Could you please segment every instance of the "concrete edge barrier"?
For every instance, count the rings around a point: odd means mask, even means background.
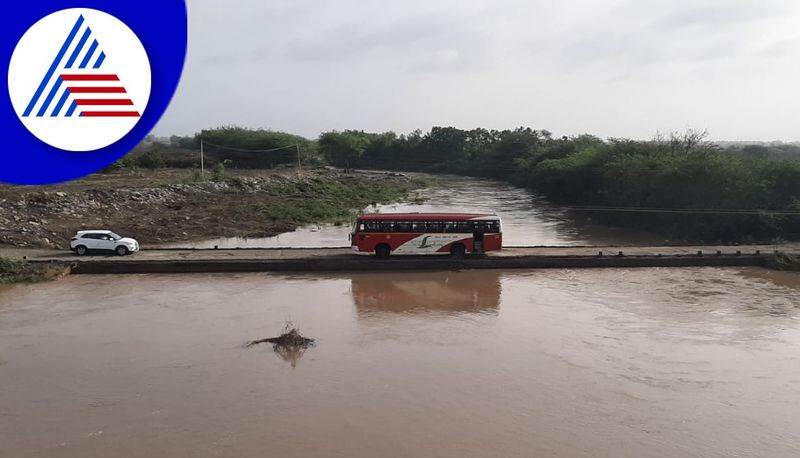
[[[529,269],[552,268],[616,268],[661,267],[769,267],[768,255],[744,255],[736,256],[722,255],[718,256],[538,256],[454,258],[407,258],[397,257],[383,260],[361,257],[345,259],[339,256],[277,260],[263,259],[216,260],[99,260],[69,262],[73,274],[135,274],[158,273],[226,273],[261,272],[343,272],[452,270],[475,269]],[[65,263],[56,261],[31,261],[41,263]]]

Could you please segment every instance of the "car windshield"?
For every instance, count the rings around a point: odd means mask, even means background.
[[[116,233],[110,232],[108,235],[114,240],[120,240],[122,237]]]

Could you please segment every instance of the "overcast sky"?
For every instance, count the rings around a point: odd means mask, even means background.
[[[352,129],[404,133],[437,125],[461,127],[511,128],[524,125],[561,135],[590,133],[603,137],[651,138],[656,132],[689,128],[708,129],[715,140],[800,140],[800,3],[795,0],[419,0],[189,0],[189,50],[183,78],[173,102],[154,134],[188,134],[217,125],[237,125],[287,131],[314,138],[322,131]]]

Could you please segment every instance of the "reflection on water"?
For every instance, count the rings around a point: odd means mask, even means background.
[[[290,364],[293,368],[297,367],[297,364],[300,359],[307,350],[307,348],[299,347],[283,347],[273,346],[274,352],[284,361]]]
[[[497,313],[501,295],[500,271],[472,271],[453,272],[392,272],[369,274],[352,274],[351,285],[354,302],[359,314],[369,314],[385,312],[402,313],[459,313]]]
[[[623,230],[595,224],[585,219],[585,215],[568,213],[551,207],[545,199],[524,189],[503,182],[485,179],[439,175],[435,177],[437,186],[421,191],[419,195],[425,199],[423,203],[408,203],[380,205],[366,209],[372,212],[465,212],[496,213],[502,218],[505,246],[518,246],[550,245],[555,246],[586,245],[643,245],[659,243],[664,241],[651,235],[628,229]],[[348,237],[350,226],[314,225],[301,228],[294,232],[282,234],[274,237],[245,239],[237,238],[223,238],[198,242],[183,242],[164,246],[170,247],[221,248],[250,247],[326,247],[349,246]]]
[[[274,275],[75,276],[40,285],[19,285],[0,291],[0,452],[1,457],[232,456],[372,457],[429,456],[485,457],[490,456],[798,456],[800,413],[800,274],[748,269],[561,269],[505,272],[487,271],[394,274]],[[243,349],[242,341],[283,327],[289,319],[318,344],[305,354],[274,355],[270,345]]]

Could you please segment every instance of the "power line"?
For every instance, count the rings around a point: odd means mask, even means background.
[[[201,138],[200,143],[201,171],[204,177],[204,158],[203,160],[204,152],[204,145],[209,145],[217,148],[224,149],[234,152],[255,153],[268,153],[283,150],[294,149],[296,152],[298,173],[302,172],[302,164],[300,152],[300,145],[296,143],[291,145],[262,150],[253,150],[220,145],[209,142]]]
[[[219,148],[224,149],[236,152],[253,153],[264,153],[277,151],[281,150],[292,149],[296,148],[300,145],[295,144],[274,148],[262,150],[255,150],[239,148],[234,147],[215,144],[207,141],[208,140],[203,140],[203,144]]]

